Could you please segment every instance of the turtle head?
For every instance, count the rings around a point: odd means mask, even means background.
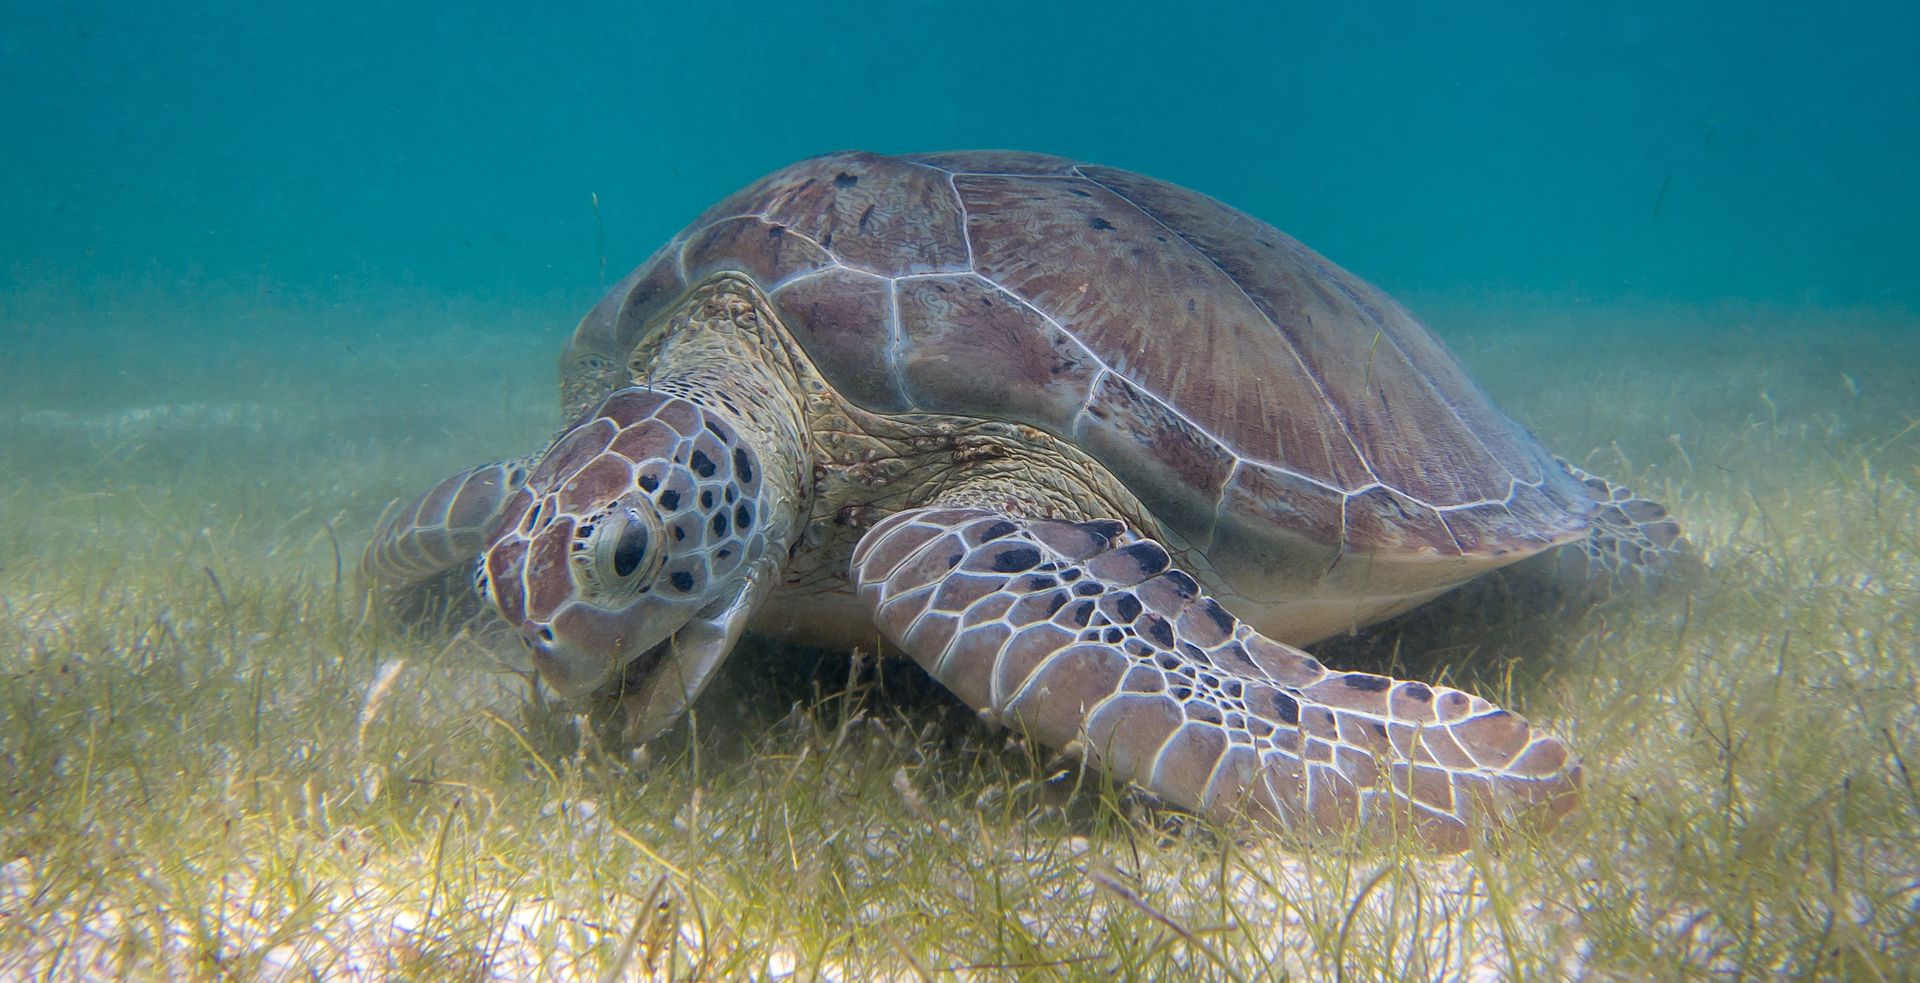
[[[666,727],[698,692],[730,648],[766,581],[771,507],[757,452],[723,413],[681,398],[640,387],[618,391],[590,410],[556,439],[504,510],[483,555],[476,582],[482,596],[521,634],[543,679],[564,697],[584,696],[616,683],[625,697],[639,693],[653,718],[635,721],[643,737]]]

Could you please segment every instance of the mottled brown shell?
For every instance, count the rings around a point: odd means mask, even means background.
[[[776,172],[715,205],[616,287],[580,324],[562,363],[574,399],[598,399],[650,320],[700,278],[728,269],[752,275],[838,392],[876,413],[926,411],[1022,421],[1075,443],[1119,476],[1164,524],[1233,580],[1257,579],[1309,556],[1365,555],[1390,562],[1507,559],[1579,536],[1592,501],[1530,434],[1499,412],[1438,341],[1392,299],[1270,226],[1196,192],[1124,171],[1022,152],[959,152],[898,157],[848,152],[805,161]]]

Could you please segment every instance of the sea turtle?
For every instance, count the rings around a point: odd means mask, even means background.
[[[1582,771],[1565,745],[1514,714],[1460,690],[1328,668],[1294,647],[1407,610],[1475,576],[1553,547],[1568,547],[1599,573],[1658,572],[1685,545],[1663,508],[1564,464],[1497,409],[1435,338],[1392,299],[1272,227],[1203,195],[1134,173],[1026,152],[958,152],[903,156],[839,153],[789,165],[713,206],[608,293],[578,326],[560,361],[567,425],[542,455],[463,471],[385,519],[368,549],[363,570],[392,588],[471,568],[479,593],[523,638],[542,679],[563,697],[617,698],[641,740],[677,720],[745,630],[848,646],[886,639],[978,711],[1189,809],[1305,831],[1409,827],[1436,849],[1456,849],[1503,816],[1549,824],[1577,804]]]

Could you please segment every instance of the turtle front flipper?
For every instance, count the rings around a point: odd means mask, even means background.
[[[486,545],[485,538],[508,499],[527,484],[528,468],[523,460],[506,460],[480,465],[446,478],[410,504],[386,511],[363,555],[360,570],[367,583],[387,591],[403,591],[431,583],[451,573],[472,567]]]
[[[1183,807],[1221,819],[1243,814],[1268,824],[1307,833],[1408,826],[1432,849],[1465,849],[1476,829],[1515,820],[1545,828],[1578,805],[1582,771],[1563,743],[1529,726],[1523,718],[1462,691],[1369,674],[1331,672],[1311,656],[1262,636],[1202,593],[1194,578],[1172,567],[1168,551],[1116,521],[1070,522],[1026,519],[977,508],[932,508],[895,513],[864,535],[852,559],[855,584],[883,633],[969,704],[1049,745],[1068,750]]]

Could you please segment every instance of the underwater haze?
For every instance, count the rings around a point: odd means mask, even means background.
[[[1911,305],[1920,297],[1920,195],[1912,175],[1920,150],[1920,16],[1910,4],[1218,4],[914,3],[521,5],[349,4],[269,10],[256,4],[13,4],[0,31],[0,119],[10,148],[0,159],[0,262],[15,285],[80,293],[136,282],[264,290],[330,300],[391,285],[463,296],[557,297],[556,318],[596,296],[599,252],[590,195],[600,195],[610,275],[629,269],[713,200],[788,161],[835,150],[1027,149],[1142,171],[1209,193],[1271,222],[1392,291],[1496,288],[1593,296]]]
[[[512,4],[0,2],[0,979],[1048,979],[1896,979],[1920,962],[1920,8],[1912,2],[1586,4],[974,2]],[[1153,175],[1244,209],[1407,304],[1500,407],[1558,456],[1663,504],[1684,531],[1690,575],[1600,598],[1504,569],[1390,621],[1310,647],[1327,665],[1455,686],[1517,711],[1579,756],[1581,806],[1552,832],[1502,831],[1459,856],[1436,858],[1411,839],[1302,836],[1195,818],[979,718],[906,660],[749,637],[684,723],[636,749],[608,732],[618,724],[530,685],[521,641],[458,590],[396,606],[355,573],[383,515],[463,467],[541,452],[564,422],[554,364],[575,325],[606,291],[715,201],[795,160],[845,149],[900,153],[992,148],[1041,152]]]

